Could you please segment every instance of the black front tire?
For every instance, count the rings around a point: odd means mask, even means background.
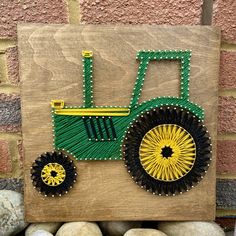
[[[72,161],[67,156],[62,153],[58,152],[48,152],[43,154],[42,154],[36,159],[31,168],[31,176],[34,187],[36,189],[45,196],[53,197],[60,196],[67,193],[73,186],[74,182],[76,182],[77,173],[76,172],[76,168]]]

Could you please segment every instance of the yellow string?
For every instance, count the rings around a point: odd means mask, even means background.
[[[49,186],[57,186],[59,185],[65,180],[66,174],[65,170],[63,166],[57,163],[47,163],[49,164],[45,165],[41,172],[41,177],[44,183]]]
[[[55,114],[60,115],[79,116],[128,116],[130,113],[130,109],[128,108],[99,108],[93,107],[95,108],[77,108],[67,109],[69,108],[61,109],[55,109]]]
[[[194,164],[196,156],[196,146],[194,140],[190,134],[183,128],[177,125],[173,124],[163,124],[155,127],[146,133],[142,140],[139,151],[139,157],[142,165],[145,170],[149,175],[158,180],[165,181],[174,181],[179,179],[186,175],[192,168]],[[166,147],[172,150],[172,154],[167,157],[163,156],[163,151]]]

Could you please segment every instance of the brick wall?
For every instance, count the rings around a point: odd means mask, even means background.
[[[218,215],[236,215],[236,140],[236,66],[235,68],[236,58],[236,2],[232,0],[213,0],[212,17],[212,25],[221,27],[222,31],[221,58],[219,86],[219,103],[218,126],[218,140],[217,171],[217,175],[218,179],[217,184],[217,199]]]
[[[217,185],[217,193],[218,215],[236,215],[236,198],[235,194],[236,176],[236,77],[236,71],[235,67],[236,61],[236,1],[232,0],[178,0],[174,1],[152,0],[49,0],[40,0],[36,1],[26,0],[2,0],[0,4],[0,179],[0,187],[5,188],[19,188],[19,181],[15,179],[22,179],[22,150],[21,131],[19,83],[17,51],[16,23],[21,22],[58,23],[85,24],[141,24],[145,23],[152,24],[169,24],[174,25],[179,24],[198,25],[211,24],[222,28],[222,45],[219,87],[219,111],[218,134]]]

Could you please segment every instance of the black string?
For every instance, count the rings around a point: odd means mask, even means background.
[[[92,132],[94,136],[95,140],[99,139],[98,138],[97,133],[96,131],[94,122],[92,117],[90,118],[89,118]]]
[[[110,140],[110,136],[108,128],[106,122],[106,117],[104,117],[103,120],[104,127],[106,132],[107,138],[109,140]]]
[[[117,138],[114,126],[113,122],[111,117],[109,117],[110,124],[112,132],[113,138],[114,139],[116,139]]]
[[[102,130],[100,122],[99,117],[96,118],[99,132],[101,139],[104,139]]]
[[[91,139],[91,135],[87,124],[87,118],[83,118],[84,126],[89,139]]]

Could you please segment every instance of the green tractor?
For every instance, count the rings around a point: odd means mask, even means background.
[[[185,50],[160,50],[156,51],[141,51],[136,55],[140,63],[130,103],[128,107],[95,106],[93,100],[92,65],[93,55],[91,51],[83,51],[83,90],[84,102],[83,106],[66,107],[63,100],[55,100],[51,101],[55,151],[45,153],[36,159],[32,167],[31,176],[34,187],[46,196],[61,196],[68,191],[76,180],[77,175],[75,166],[65,153],[79,161],[119,160],[123,159],[129,173],[138,185],[155,195],[173,196],[189,190],[197,184],[202,179],[208,168],[211,158],[211,142],[209,134],[203,123],[204,111],[200,106],[189,101],[189,87],[191,51]],[[139,102],[149,62],[153,60],[157,61],[164,60],[180,60],[181,67],[180,97],[159,97],[140,103]]]

